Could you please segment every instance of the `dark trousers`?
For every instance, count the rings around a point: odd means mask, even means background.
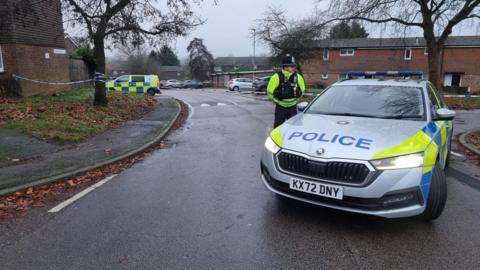
[[[285,121],[294,116],[297,114],[297,110],[296,106],[288,107],[283,107],[279,105],[276,105],[275,109],[275,113],[274,128],[275,128],[284,123]]]

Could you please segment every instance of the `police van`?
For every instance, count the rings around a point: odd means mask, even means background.
[[[442,97],[430,82],[420,79],[349,79],[335,83],[320,94],[310,103],[300,103],[297,107],[300,113],[272,131],[266,140],[261,162],[262,179],[268,189],[282,196],[309,203],[341,210],[390,218],[416,216],[425,220],[432,220],[440,216],[445,206],[447,193],[445,170],[449,162],[453,126],[452,121],[456,113],[448,108]],[[374,75],[412,77],[419,72],[354,72],[358,76],[370,76]]]
[[[108,81],[106,84],[106,89],[114,91],[120,91],[124,93],[146,93],[153,96],[157,93],[160,93],[160,83],[159,79],[157,75],[124,75],[119,77],[114,80]]]

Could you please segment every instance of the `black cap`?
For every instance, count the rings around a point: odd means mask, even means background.
[[[295,59],[292,55],[289,54],[285,55],[282,59],[282,66],[285,67],[294,67],[296,66]]]

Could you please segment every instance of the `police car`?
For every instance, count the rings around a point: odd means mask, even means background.
[[[442,97],[431,83],[425,80],[401,79],[348,79],[334,84],[317,96],[310,104],[300,103],[297,107],[302,112],[272,131],[266,140],[261,162],[262,179],[268,189],[279,195],[309,203],[341,210],[390,218],[416,216],[425,220],[432,220],[441,215],[446,202],[447,191],[444,169],[448,165],[455,112],[448,108]],[[390,72],[360,73],[355,75],[395,75],[404,77],[418,74],[414,72]]]
[[[113,91],[120,91],[124,93],[146,93],[153,96],[157,93],[160,93],[160,83],[159,79],[157,75],[123,75],[113,80],[106,82],[106,89]]]

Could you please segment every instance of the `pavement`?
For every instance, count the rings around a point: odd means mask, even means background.
[[[106,164],[125,157],[138,151],[159,139],[158,137],[165,133],[169,126],[176,118],[180,110],[178,103],[170,97],[157,97],[159,103],[154,111],[140,119],[129,121],[121,127],[107,131],[78,144],[54,144],[11,130],[0,129],[0,187],[0,194],[12,192],[32,185],[36,185],[54,181]]]
[[[273,123],[273,104],[218,90],[165,90],[164,94],[183,100],[191,106],[191,114],[185,126],[167,136],[167,148],[161,149],[57,213],[47,213],[53,205],[38,209],[28,216],[0,223],[0,253],[1,269],[214,269],[477,269],[480,264],[478,253],[480,245],[480,190],[465,184],[453,175],[447,174],[448,198],[446,208],[441,217],[429,224],[412,219],[390,220],[332,210],[289,200],[280,200],[265,188],[260,178],[259,161],[265,139]]]

